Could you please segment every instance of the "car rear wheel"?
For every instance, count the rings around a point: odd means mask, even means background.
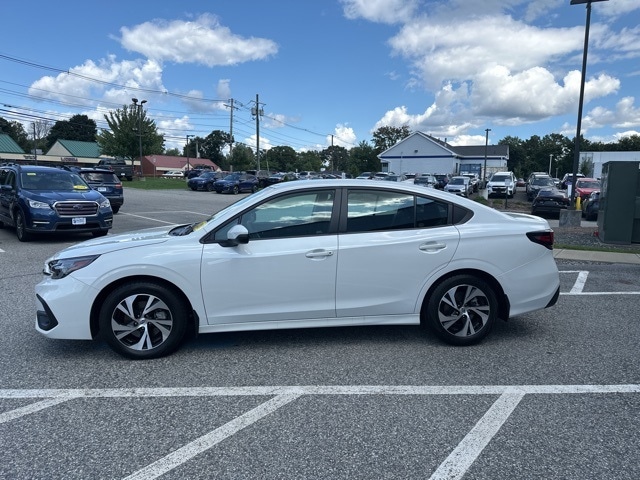
[[[238,194],[239,192],[239,187],[236,185],[234,185],[232,191],[234,195]]]
[[[120,206],[112,206],[112,210],[114,214],[117,214],[119,212]]]
[[[207,184],[207,190],[208,192],[212,192],[214,191],[214,187],[212,183],[208,183],[210,184]]]
[[[31,239],[31,235],[26,229],[26,223],[25,219],[24,214],[20,209],[16,213],[15,221],[16,235],[19,241],[23,242],[27,242]]]
[[[185,337],[188,319],[187,308],[179,296],[169,289],[159,284],[143,282],[137,282],[119,287],[107,296],[100,310],[99,319],[101,334],[110,347],[124,356],[134,359],[148,359],[160,357],[171,353],[179,347]]]
[[[483,339],[490,331],[497,317],[498,304],[494,291],[485,281],[471,275],[458,275],[444,280],[434,289],[429,298],[426,312],[428,325],[441,340],[453,345],[472,345]]]

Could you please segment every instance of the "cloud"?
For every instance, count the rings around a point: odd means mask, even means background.
[[[334,130],[334,135],[327,135],[326,140],[328,146],[332,145],[336,146],[340,146],[349,149],[356,145],[357,139],[355,132],[352,128],[344,124],[337,124]]]
[[[417,0],[342,0],[345,17],[349,19],[357,19],[361,18],[370,21],[378,23],[392,24],[410,20],[417,8],[418,3]]]
[[[176,20],[170,21],[158,20],[142,23],[131,28],[121,27],[121,45],[128,50],[139,53],[158,62],[193,63],[201,64],[209,67],[227,65],[235,65],[250,61],[263,60],[278,53],[278,46],[273,40],[252,37],[246,38],[233,33],[230,29],[221,25],[216,16],[204,14],[192,21]]]
[[[161,91],[165,90],[162,83],[162,66],[152,60],[118,61],[112,55],[96,63],[91,60],[86,60],[84,64],[69,69],[70,75],[66,73],[61,73],[56,76],[44,76],[34,82],[29,89],[29,94],[34,96],[62,102],[68,104],[74,103],[91,104],[90,98],[101,93],[103,101],[122,105],[131,103],[132,94],[137,95],[135,90],[141,88]]]

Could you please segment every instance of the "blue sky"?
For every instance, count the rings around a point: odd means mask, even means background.
[[[274,0],[196,1],[164,2],[141,0],[105,4],[85,1],[45,2],[12,2],[3,9],[3,41],[0,51],[0,116],[29,125],[34,119],[65,120],[75,114],[85,114],[105,128],[104,114],[136,99],[146,99],[147,112],[165,135],[167,148],[184,146],[186,134],[205,136],[213,130],[230,131],[230,99],[234,99],[233,132],[236,141],[255,146],[256,122],[251,113],[257,97],[264,114],[260,120],[260,148],[287,145],[297,150],[322,149],[332,144],[350,148],[370,139],[374,130],[383,125],[407,126],[459,145],[484,144],[486,128],[490,128],[489,144],[508,136],[527,137],[555,133],[575,137],[586,15],[586,5],[570,5],[570,0]],[[611,0],[593,3],[582,131],[587,140],[610,142],[640,132],[640,0]]]

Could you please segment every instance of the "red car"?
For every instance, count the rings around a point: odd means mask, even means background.
[[[592,178],[583,177],[585,178],[578,178],[576,181],[576,188],[575,195],[576,199],[579,196],[582,202],[586,201],[589,197],[592,192],[601,190],[601,184],[599,180]]]

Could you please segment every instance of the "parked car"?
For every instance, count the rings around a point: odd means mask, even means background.
[[[532,201],[536,197],[541,189],[547,187],[555,187],[555,183],[554,183],[552,178],[548,176],[539,176],[533,179],[527,186],[527,200]]]
[[[270,185],[282,182],[299,180],[295,173],[276,173],[267,178],[266,185]]]
[[[532,215],[549,214],[559,214],[560,211],[568,208],[570,204],[570,200],[565,191],[558,189],[554,186],[547,187],[544,187],[539,190],[536,197],[533,199],[531,211]]]
[[[534,195],[531,195],[529,190],[531,186],[534,181],[535,180],[539,178],[551,178],[549,174],[546,172],[532,172],[527,179],[525,189],[528,200],[532,200],[533,198],[537,194],[537,190]]]
[[[573,175],[572,173],[566,173],[563,177],[563,178],[561,182],[561,188],[563,189],[567,189],[570,184],[572,183]],[[576,175],[576,179],[583,177],[585,176],[581,173],[577,173]]]
[[[434,175],[428,174],[418,174],[414,177],[413,182],[415,185],[419,185],[431,188],[435,188],[438,182]]]
[[[341,179],[318,182],[283,182],[266,188],[216,213],[206,221],[144,230],[81,243],[58,252],[44,262],[44,278],[36,287],[36,330],[51,339],[103,339],[118,353],[137,360],[158,357],[176,351],[190,332],[204,333],[330,326],[381,325],[425,325],[443,341],[460,346],[481,342],[498,319],[535,317],[525,314],[553,306],[559,297],[559,273],[553,255],[553,231],[545,219],[519,214],[508,214],[456,196],[410,184]],[[264,274],[278,272],[271,282]]]
[[[524,179],[522,178],[517,178],[516,183],[516,187],[526,187],[526,183]]]
[[[199,165],[201,166],[194,166],[184,171],[184,176],[188,179],[194,178],[199,176],[204,172],[209,171],[213,171],[213,168],[209,166],[203,165]]]
[[[356,179],[372,179],[374,174],[373,172],[362,172],[361,174],[356,177]]]
[[[433,174],[437,181],[436,188],[437,189],[441,189],[442,191],[451,178],[451,174]]]
[[[487,192],[487,197],[489,198],[495,195],[506,196],[509,198],[513,197],[516,187],[516,179],[514,173],[509,171],[502,172],[495,172],[486,186]]]
[[[465,176],[469,178],[472,191],[473,193],[478,192],[480,184],[479,178],[477,174],[469,173],[463,173],[462,176]]]
[[[174,179],[179,178],[177,179],[182,179],[185,177],[185,173],[181,170],[173,170],[169,171],[166,171],[166,172],[162,174],[162,178]]]
[[[122,158],[103,158],[98,161],[97,167],[109,170],[113,172],[117,177],[122,179],[125,178],[129,181],[132,181],[134,172],[133,170],[133,166],[124,159]]]
[[[297,173],[297,175],[300,180],[304,180],[313,179],[318,177],[318,173],[311,171],[301,171]]]
[[[581,205],[582,212],[582,216],[585,220],[589,221],[593,221],[597,220],[598,213],[599,207],[600,191],[593,191],[585,201]]]
[[[576,184],[575,197],[580,197],[581,201],[582,202],[586,201],[590,194],[595,191],[600,191],[601,187],[600,181],[594,178],[581,177],[576,180]]]
[[[461,196],[468,197],[472,194],[473,190],[470,181],[469,177],[465,176],[453,176],[445,186],[444,189],[445,192],[453,193]]]
[[[253,175],[242,173],[232,173],[218,180],[214,183],[214,188],[217,193],[230,193],[237,194],[241,192],[256,192],[259,188],[258,178]]]
[[[0,227],[5,226],[15,227],[17,237],[19,241],[30,241],[36,234],[65,233],[90,233],[95,237],[106,235],[112,226],[113,214],[110,201],[98,191],[93,189],[76,173],[54,167],[34,166],[7,165],[0,167]]]
[[[216,181],[224,177],[229,172],[218,172],[210,170],[208,171],[203,171],[199,176],[191,178],[187,182],[187,187],[194,191],[214,191],[214,185]]]
[[[406,180],[406,176],[402,174],[391,174],[386,176],[381,180],[387,181],[398,182],[402,182]]]
[[[117,214],[124,202],[124,193],[122,184],[120,179],[112,172],[97,168],[83,168],[78,173],[89,186],[100,193],[109,200],[113,213]]]
[[[394,172],[377,172],[373,175],[372,179],[375,180],[382,180],[386,178],[386,177],[390,175],[394,175]]]

